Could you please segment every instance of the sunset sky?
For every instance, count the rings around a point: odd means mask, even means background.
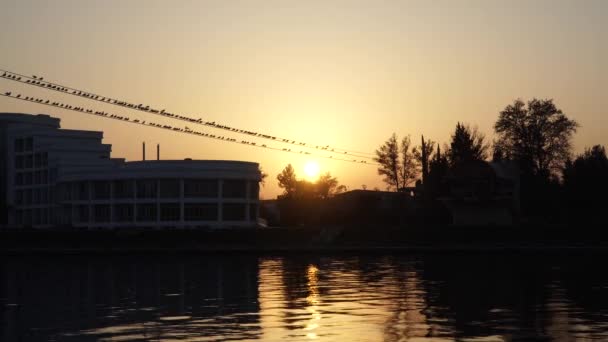
[[[136,103],[142,103],[228,125],[316,144],[337,146],[371,153],[394,132],[401,136],[408,134],[418,143],[421,133],[435,141],[446,142],[457,121],[475,125],[492,139],[492,127],[500,110],[517,98],[553,98],[558,107],[581,124],[575,139],[576,152],[593,144],[608,144],[608,1],[171,1],[43,1],[3,0],[0,6],[0,68],[25,74],[43,76],[48,80]],[[269,176],[261,194],[266,199],[280,193],[275,177],[289,162],[303,178],[305,163],[316,159],[322,172],[330,172],[351,189],[384,187],[374,166],[348,163],[265,150],[127,124],[0,97],[0,112],[46,113],[61,118],[63,128],[104,130],[104,142],[113,144],[113,156],[136,160],[141,158],[141,141],[147,141],[150,156],[156,143],[160,143],[162,159],[227,159],[259,162]],[[12,91],[145,119],[148,114],[97,103],[0,79],[0,92]],[[200,126],[200,130],[218,135],[224,132]],[[239,140],[247,137],[231,134]]]

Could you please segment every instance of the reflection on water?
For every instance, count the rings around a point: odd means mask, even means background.
[[[575,341],[608,340],[608,276],[598,262],[602,256],[508,255],[445,255],[428,256],[287,256],[283,257],[217,256],[29,257],[4,257],[0,263],[0,341],[201,341],[243,340],[342,341]]]

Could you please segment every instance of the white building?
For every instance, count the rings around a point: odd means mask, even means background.
[[[127,162],[123,159],[110,158],[111,145],[102,144],[103,132],[60,129],[59,119],[44,115],[0,113],[0,226],[41,228],[57,226],[87,229],[137,227],[147,228],[252,227],[256,225],[258,216],[260,171],[257,163],[235,161],[189,160]]]

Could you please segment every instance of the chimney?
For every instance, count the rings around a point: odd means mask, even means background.
[[[160,159],[160,144],[157,144],[157,161],[161,160]]]
[[[146,151],[145,146],[145,142],[142,142],[142,160],[145,161],[146,159],[145,153]]]

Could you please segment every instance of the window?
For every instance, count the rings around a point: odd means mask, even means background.
[[[93,199],[97,200],[102,199],[109,199],[110,197],[110,185],[111,183],[107,181],[95,181],[92,183],[93,193]]]
[[[32,189],[27,189],[23,191],[23,203],[26,205],[31,205],[32,203]]]
[[[29,137],[25,139],[24,150],[27,151],[32,151],[33,149],[33,138],[31,137]]]
[[[100,223],[109,222],[110,220],[110,206],[108,205],[96,205],[93,207],[94,215],[94,222]]]
[[[80,205],[76,206],[76,222],[89,222],[89,206],[85,205]]]
[[[15,185],[23,185],[24,181],[24,178],[23,173],[17,173],[15,177]]]
[[[42,170],[41,173],[41,184],[48,184],[49,182],[49,175],[48,170]]]
[[[16,223],[20,225],[21,224],[23,224],[23,219],[24,211],[22,210],[17,210],[16,213]]]
[[[32,174],[34,175],[33,184],[40,184],[41,182],[41,171],[36,171]]]
[[[27,172],[23,174],[23,185],[32,185],[32,179],[33,177],[32,172]]]
[[[119,204],[114,206],[114,220],[117,222],[129,222],[133,221],[134,216],[133,213],[133,205],[129,204]]]
[[[42,166],[44,167],[48,166],[48,152],[43,152],[42,155]]]
[[[223,221],[241,221],[245,220],[246,215],[245,214],[245,204],[239,203],[224,203],[222,209]]]
[[[157,181],[155,180],[142,180],[136,182],[137,186],[137,198],[156,198],[157,196]]]
[[[224,180],[223,184],[222,193],[222,198],[246,198],[246,181],[242,180]]]
[[[76,214],[75,221],[78,222],[88,222],[89,220],[89,207],[86,205],[79,205],[77,206],[76,207]]]
[[[134,192],[134,182],[131,180],[119,180],[114,182],[114,198],[133,198]]]
[[[179,198],[180,196],[180,181],[175,179],[162,179],[164,180],[160,180],[160,197],[163,198]]]
[[[19,138],[15,140],[15,146],[14,144],[15,150],[15,152],[23,152],[24,148],[24,140],[21,138]]]
[[[37,168],[41,168],[42,166],[42,155],[41,153],[38,153],[34,154],[34,166]]]
[[[25,155],[25,160],[24,167],[27,168],[33,168],[33,155],[31,154],[27,154],[29,155]]]
[[[19,205],[23,204],[24,198],[23,190],[18,190],[16,191],[15,192],[15,204]]]
[[[249,197],[251,199],[258,199],[259,197],[259,182],[255,181],[249,183],[250,188]]]
[[[23,211],[23,224],[27,226],[30,226],[32,223],[32,211],[31,209],[27,209]]]
[[[179,203],[161,203],[160,206],[160,220],[163,221],[179,221],[180,219],[180,207]]]
[[[40,203],[45,204],[49,202],[49,193],[48,188],[41,188],[40,191]]]
[[[137,204],[137,221],[139,222],[156,221],[156,204]]]
[[[88,200],[89,198],[89,187],[87,182],[80,182],[76,183],[76,194],[78,195],[75,197],[79,200]]]
[[[40,189],[38,188],[34,188],[36,189],[32,189],[32,203],[35,204],[39,204],[40,202]]]
[[[24,167],[24,157],[21,155],[17,156],[16,155],[15,162],[15,168],[18,169],[23,169]]]
[[[184,204],[184,216],[186,221],[217,221],[218,215],[218,209],[217,204],[209,203],[198,204],[194,203]]]
[[[203,198],[216,198],[218,195],[218,180],[184,180],[184,197],[188,197],[190,198],[194,197]]]

